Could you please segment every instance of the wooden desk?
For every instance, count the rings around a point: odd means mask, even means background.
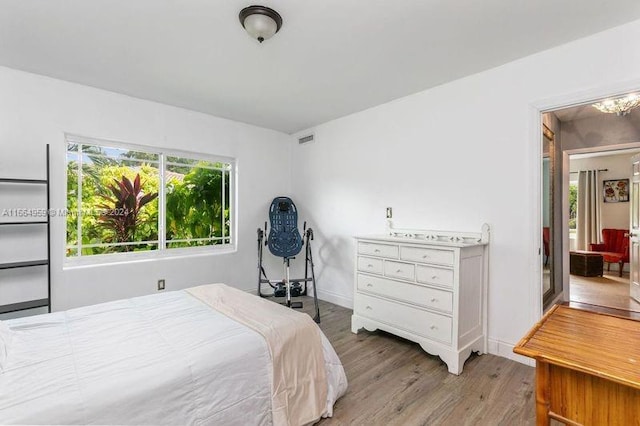
[[[548,425],[551,418],[570,425],[640,425],[640,322],[598,313],[558,305],[551,309],[514,348],[515,353],[536,359],[536,407],[537,425]]]

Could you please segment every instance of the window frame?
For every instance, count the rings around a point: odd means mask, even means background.
[[[67,156],[69,143],[130,150],[158,155],[159,184],[158,205],[158,248],[154,250],[90,255],[66,256],[68,246],[66,224],[63,233],[63,269],[79,266],[90,266],[117,263],[126,263],[168,258],[178,258],[232,253],[237,252],[237,162],[236,158],[224,156],[129,143],[65,133],[64,144],[64,205],[66,210],[68,203],[68,185],[66,169],[68,162]],[[165,165],[167,157],[176,157],[213,162],[221,162],[229,164],[229,200],[225,200],[231,210],[229,217],[229,236],[222,234],[229,239],[229,243],[216,244],[204,246],[167,248],[166,229],[166,186]]]

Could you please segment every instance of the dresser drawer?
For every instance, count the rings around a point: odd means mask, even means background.
[[[450,292],[425,287],[418,285],[389,280],[382,278],[360,274],[357,275],[357,285],[358,291],[363,291],[419,305],[449,313],[452,313],[453,303],[453,298]]]
[[[361,271],[382,275],[383,271],[383,260],[381,259],[372,258],[359,256],[358,259],[358,270]]]
[[[451,318],[401,304],[358,293],[355,302],[355,310],[356,314],[386,323],[409,332],[450,344],[452,339],[452,322]]]
[[[391,245],[375,243],[363,242],[358,242],[358,253],[361,254],[377,256],[389,258],[398,259],[399,249],[397,245]]]
[[[432,284],[447,287],[453,287],[454,271],[451,269],[432,267],[421,265],[416,265],[416,281],[421,283]]]
[[[433,263],[445,265],[453,265],[454,261],[454,252],[449,250],[443,250],[427,248],[413,247],[406,247],[404,246],[400,248],[400,259],[410,261],[425,263]]]
[[[414,281],[415,277],[415,265],[406,263],[390,261],[384,261],[384,275],[388,277],[397,278]]]

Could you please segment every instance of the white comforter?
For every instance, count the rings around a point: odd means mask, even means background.
[[[14,333],[3,370],[0,374],[0,424],[146,424],[271,425],[271,384],[272,370],[269,352],[262,336],[212,309],[182,290],[131,299],[5,322]],[[333,403],[346,391],[346,378],[338,356],[322,334],[328,385],[326,415],[331,415]]]

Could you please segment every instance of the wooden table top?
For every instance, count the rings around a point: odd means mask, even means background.
[[[608,379],[640,390],[640,321],[617,317],[560,305],[556,305],[544,316],[514,348],[514,352],[535,359]]]

